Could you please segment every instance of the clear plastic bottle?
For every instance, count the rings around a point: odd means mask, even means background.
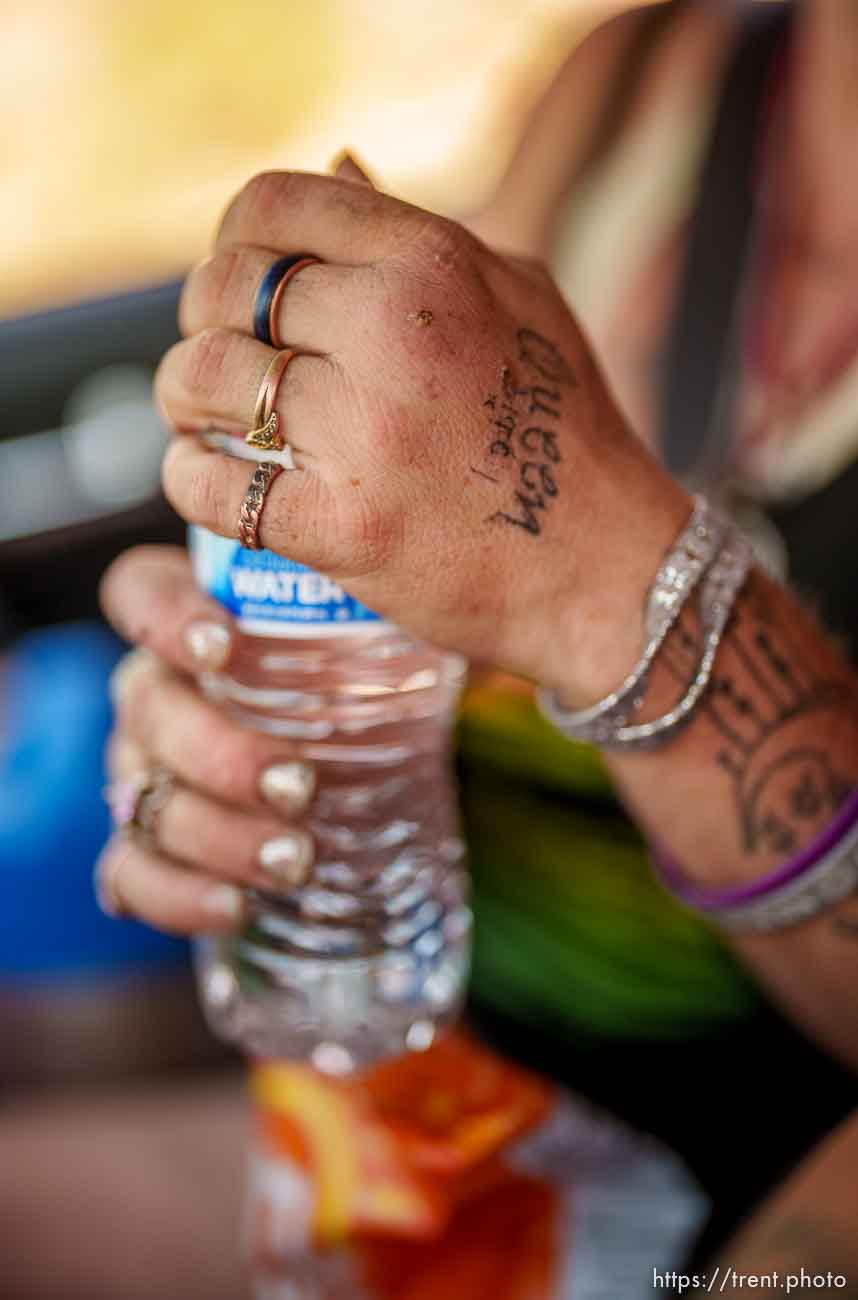
[[[245,724],[294,741],[318,772],[318,791],[303,823],[316,839],[316,862],[308,883],[287,895],[252,890],[250,923],[237,937],[203,939],[198,945],[198,968],[203,1006],[214,1030],[252,1054],[309,1061],[324,1071],[343,1073],[406,1050],[422,1050],[457,1016],[466,983],[471,925],[449,757],[450,727],[464,672],[463,660],[415,641],[364,608],[326,578],[267,551],[252,552],[200,529],[191,529],[191,547],[199,585],[226,605],[238,622],[238,642],[227,673],[205,676],[203,688]]]

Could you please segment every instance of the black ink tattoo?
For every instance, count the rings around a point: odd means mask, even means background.
[[[821,679],[809,668],[783,628],[776,631],[765,598],[751,583],[734,613],[729,644],[741,668],[741,683],[728,670],[715,671],[702,709],[724,742],[716,760],[733,784],[743,849],[749,853],[765,852],[778,857],[789,857],[843,804],[853,786],[837,768],[823,746],[808,742],[806,720],[810,715],[844,711],[847,706],[854,710],[854,699],[844,681]],[[686,684],[700,658],[701,647],[699,626],[685,617],[663,658],[677,680]]]
[[[533,536],[539,536],[543,527],[545,513],[560,493],[555,468],[562,460],[556,424],[562,417],[563,388],[575,388],[577,382],[570,366],[554,344],[531,329],[521,328],[517,335],[519,358],[525,369],[522,384],[517,383],[509,367],[505,367],[501,373],[500,391],[489,395],[483,404],[488,416],[490,431],[488,455],[494,459],[497,472],[503,471],[507,480],[511,480],[511,501],[488,517],[488,521],[518,528]],[[475,470],[495,482],[501,481],[493,474]]]
[[[519,355],[523,361],[552,383],[575,387],[577,382],[572,368],[554,344],[532,329],[522,328],[518,332]]]

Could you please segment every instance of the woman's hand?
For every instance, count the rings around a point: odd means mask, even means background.
[[[315,793],[314,769],[298,757],[293,746],[238,725],[201,695],[191,674],[221,669],[229,662],[232,627],[223,609],[196,589],[186,553],[169,547],[144,547],[124,553],[111,567],[102,584],[102,606],[115,629],[138,647],[123,660],[112,679],[117,719],[108,754],[111,781],[120,781],[160,766],[171,772],[175,780],[153,821],[150,837],[115,835],[102,854],[97,871],[100,898],[106,910],[133,913],[157,927],[174,932],[229,931],[242,922],[245,904],[239,885],[288,891],[306,880],[313,862],[314,840],[301,823]]]
[[[280,475],[270,488],[259,531],[263,544],[334,578],[365,604],[422,637],[563,689],[570,702],[593,698],[620,682],[639,651],[641,608],[652,576],[689,510],[688,500],[630,434],[607,393],[583,335],[542,266],[495,254],[461,227],[346,179],[272,172],[256,177],[235,199],[224,218],[213,257],[191,273],[179,315],[186,339],[167,353],[156,380],[160,407],[177,431],[186,434],[213,426],[233,432],[249,429],[258,386],[274,353],[250,336],[255,292],[269,264],[285,252],[310,251],[325,260],[294,277],[282,298],[279,334],[299,352],[280,386],[277,408],[300,470]],[[164,488],[180,514],[225,536],[236,537],[239,511],[250,477],[250,468],[185,436],[175,439],[164,461]]]

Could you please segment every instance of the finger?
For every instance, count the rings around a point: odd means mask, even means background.
[[[334,175],[340,179],[347,180],[360,184],[367,185],[373,188],[377,188],[365,167],[359,163],[352,153],[345,150],[336,162],[334,168]]]
[[[223,219],[215,244],[219,249],[244,243],[288,252],[307,251],[329,262],[353,265],[367,265],[397,253],[426,228],[431,218],[424,211],[365,186],[333,176],[286,171],[261,173],[253,178],[232,201]]]
[[[155,822],[155,840],[159,850],[170,857],[214,875],[266,890],[290,892],[308,881],[314,857],[314,842],[308,831],[235,811],[185,787],[177,786],[169,795]]]
[[[288,817],[296,817],[308,807],[315,792],[315,769],[301,758],[295,745],[240,726],[200,694],[194,686],[144,654],[118,679],[116,693],[118,728],[123,743],[130,742],[147,757],[147,765],[163,766],[182,783],[227,804],[263,809],[267,806]],[[121,761],[121,747],[116,754],[116,762]]]
[[[205,933],[229,933],[239,928],[247,920],[248,904],[241,890],[236,885],[213,881],[200,874],[173,865],[141,843],[126,836],[114,835],[96,864],[95,881],[98,903],[109,916],[131,914],[162,930],[180,934]]]
[[[263,816],[254,816],[236,811],[178,783],[172,784],[147,825],[155,851],[208,874],[265,890],[292,891],[307,882],[314,857],[314,843],[309,831]],[[109,757],[109,768],[114,779],[128,779],[147,767],[144,752],[130,740],[112,742]]]
[[[312,834],[299,827],[290,827],[267,816],[253,816],[235,811],[177,783],[172,784],[147,826],[155,851],[207,874],[269,891],[291,891],[308,881],[315,853]],[[146,754],[132,741],[115,733],[109,744],[108,765],[112,780],[126,780],[147,768]]]
[[[194,438],[175,438],[167,449],[162,466],[162,482],[167,499],[184,519],[225,537],[237,539],[239,513],[254,471],[248,463],[208,448]],[[346,543],[323,526],[323,520],[336,518],[331,489],[317,472],[300,470],[283,472],[271,483],[266,493],[257,532],[260,545],[286,555],[297,562],[328,572],[334,569],[344,553]],[[357,569],[361,557],[350,556],[353,567]]]
[[[254,336],[253,318],[256,295],[264,276],[281,254],[268,249],[241,246],[222,249],[193,269],[185,281],[179,306],[179,326],[186,337],[213,326]],[[293,275],[278,300],[274,336],[287,341],[290,348],[323,354],[341,351],[346,346],[352,326],[348,318],[348,295],[355,278],[354,268],[315,263],[302,268]]]
[[[228,661],[233,646],[233,627],[222,606],[202,594],[194,581],[190,560],[184,549],[158,546],[143,546],[124,552],[110,567],[101,582],[100,593],[101,606],[110,623],[126,640],[150,650],[181,671],[221,670]]]
[[[251,428],[259,389],[266,371],[275,354],[272,349],[254,339],[226,329],[210,328],[172,346],[160,363],[155,382],[156,397],[168,422],[178,431],[197,431],[212,427],[230,432],[244,432]],[[320,410],[326,409],[325,395],[337,367],[331,359],[312,355],[297,355],[290,362],[278,386],[275,406],[293,449],[313,455],[316,433],[320,426]]]

